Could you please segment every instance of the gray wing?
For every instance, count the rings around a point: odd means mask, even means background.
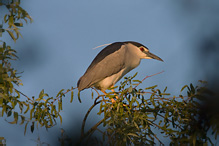
[[[83,90],[83,89],[91,87],[94,84],[98,82],[107,77],[117,73],[122,69],[124,68],[125,52],[124,43],[120,42],[116,42],[108,46],[101,51],[95,58],[90,65],[85,73],[79,80],[77,85],[79,91]]]

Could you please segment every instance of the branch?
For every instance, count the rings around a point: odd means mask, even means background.
[[[84,134],[83,133],[83,137],[82,134],[78,143],[78,145],[82,142],[83,138],[88,136],[89,134],[93,133],[95,129],[97,129],[98,126],[103,123],[104,120],[105,122],[105,118],[104,118],[101,120],[88,131]]]
[[[75,89],[77,89],[77,87],[73,88],[73,86],[71,90],[68,90],[64,93],[62,94],[64,95],[71,91]],[[62,95],[61,95],[56,98],[54,98],[53,102],[51,103],[53,103],[58,99],[62,97]]]
[[[82,124],[81,133],[81,135],[80,142],[83,138],[84,136],[85,138],[84,133],[84,129],[87,118],[92,109],[98,104],[102,102],[100,101],[96,102],[94,102],[94,104],[90,107],[85,116]],[[92,129],[92,128],[91,127],[91,129]],[[89,131],[90,131],[90,130],[89,129]]]
[[[14,89],[25,97],[29,100],[32,101],[29,97],[20,91],[14,88]]]
[[[166,119],[170,122],[171,122],[173,121],[169,119],[164,117],[164,116],[160,114],[156,114],[159,115],[161,117]],[[176,126],[182,130],[183,130],[181,126],[177,124],[174,123]]]
[[[160,143],[161,144],[164,146],[164,143],[161,142],[158,137],[154,134],[153,133],[154,136]]]
[[[162,72],[159,72],[155,74],[148,76],[145,77],[141,82],[141,84],[144,80],[150,77],[163,73],[165,71],[160,71]],[[139,83],[134,87],[135,90],[136,88],[140,83]]]

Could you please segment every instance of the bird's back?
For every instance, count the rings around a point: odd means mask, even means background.
[[[108,74],[103,72],[103,73],[98,76],[98,75],[95,74],[99,72],[99,70],[95,69],[95,66],[100,65],[107,56],[111,55],[120,49],[123,44],[124,46],[124,43],[122,42],[116,42],[106,47],[101,51],[98,54],[94,59],[88,68],[85,73],[79,80],[77,84],[78,88],[79,91],[83,90],[83,89],[91,87],[94,83],[99,81],[113,74],[111,73],[110,72],[110,71],[112,72],[112,69],[108,70]],[[115,68],[116,66],[114,66],[113,72],[117,73],[119,69],[117,69]],[[121,66],[120,64],[118,67],[120,68]],[[115,63],[112,63],[112,65],[115,64]],[[100,69],[103,70],[103,68]],[[111,61],[113,62],[113,60]]]

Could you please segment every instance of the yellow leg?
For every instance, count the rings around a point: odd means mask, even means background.
[[[115,93],[113,94],[116,95],[115,90],[113,89],[110,90]],[[116,97],[117,101],[119,98],[117,95]],[[123,106],[128,106],[125,104],[123,104]],[[112,85],[112,87],[113,87],[113,86]],[[115,103],[115,100],[114,101]]]
[[[110,90],[115,93],[113,94],[116,95],[115,90],[113,89]],[[118,99],[118,96],[116,96],[116,99]]]
[[[112,97],[111,99],[112,103],[115,103],[116,102]],[[104,90],[101,90],[106,96],[107,94]]]

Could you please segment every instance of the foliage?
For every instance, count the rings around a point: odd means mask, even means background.
[[[42,90],[37,98],[34,97],[30,98],[15,88],[23,84],[22,83],[19,75],[22,73],[18,73],[16,69],[11,66],[11,61],[17,59],[16,53],[15,49],[13,49],[3,41],[1,39],[0,50],[0,62],[1,60],[0,69],[0,109],[1,111],[0,116],[4,116],[5,113],[9,117],[13,116],[13,121],[9,124],[17,124],[20,116],[20,124],[25,124],[25,128],[24,133],[26,133],[27,124],[31,123],[30,128],[33,133],[35,125],[43,126],[46,128],[50,128],[56,124],[56,120],[58,117],[62,123],[62,118],[60,112],[62,109],[62,97],[64,97],[64,92],[63,94],[64,89],[60,90],[55,98],[51,97]],[[32,19],[30,16],[20,5],[20,0],[10,0],[8,1],[0,1],[0,7],[7,9],[8,13],[4,15],[4,19],[2,25],[0,25],[0,35],[2,38],[2,34],[6,34],[6,31],[14,42],[21,36],[20,27],[23,27],[23,22],[27,23],[28,18],[32,23]],[[20,112],[17,112],[16,107],[19,107]],[[4,25],[6,28],[2,27],[4,23]],[[66,93],[70,91],[69,88]],[[21,98],[22,95],[25,98]],[[71,100],[72,102],[73,95]]]
[[[111,92],[106,95],[109,99],[112,98],[119,97],[114,104],[110,100],[104,99],[97,101],[95,100],[93,107],[100,103],[100,110],[98,114],[103,114],[104,118],[81,137],[81,142],[89,139],[96,129],[99,131],[98,127],[101,123],[106,129],[102,133],[103,137],[101,142],[110,145],[152,145],[158,142],[164,146],[164,142],[161,141],[162,137],[166,137],[171,140],[171,145],[180,145],[184,144],[201,145],[209,143],[213,144],[208,133],[209,129],[215,126],[217,124],[209,124],[210,120],[206,118],[203,118],[203,112],[201,115],[201,108],[203,97],[203,91],[207,89],[205,86],[198,86],[194,87],[192,84],[184,86],[181,90],[182,93],[187,88],[187,96],[170,96],[170,94],[166,93],[167,87],[162,91],[157,89],[157,85],[143,89],[135,89],[141,81],[132,79],[136,76],[126,78],[119,87],[119,92]],[[213,131],[216,137],[218,134],[218,128],[213,128]],[[96,98],[104,97],[104,95],[100,95]],[[83,126],[82,128],[82,133],[84,133]]]

